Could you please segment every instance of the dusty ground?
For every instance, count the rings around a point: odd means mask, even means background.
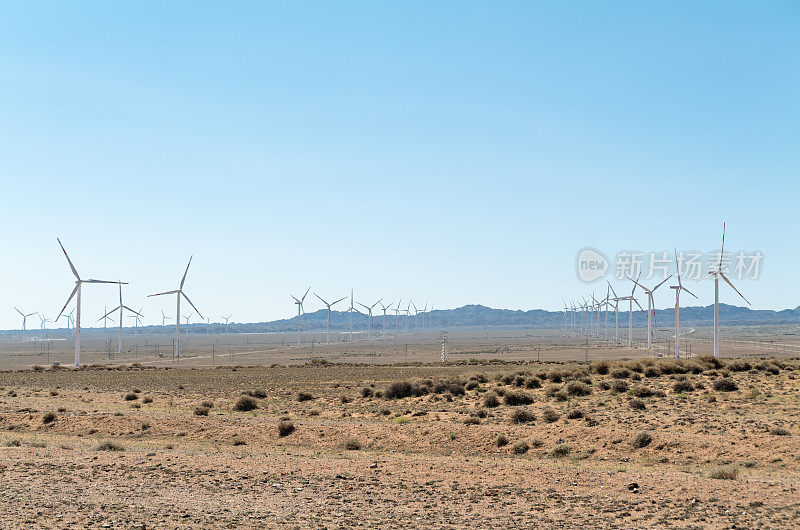
[[[640,360],[597,365],[544,363],[381,366],[307,365],[211,369],[147,368],[30,370],[0,373],[0,524],[4,527],[331,527],[606,527],[783,528],[800,526],[800,445],[800,360],[748,360],[746,365],[715,366],[709,361]],[[392,384],[405,381],[416,396],[389,399],[385,394]],[[258,408],[247,413],[233,409],[243,392],[250,392]],[[732,391],[715,390],[714,382],[730,378],[738,388]],[[277,424],[287,417],[295,431],[280,437]],[[649,433],[651,442],[637,448],[641,432]],[[513,423],[523,409],[529,413],[525,423]],[[530,404],[505,404],[507,399],[530,400]],[[103,441],[120,450],[100,450]],[[508,444],[498,445],[498,435],[506,436]]]

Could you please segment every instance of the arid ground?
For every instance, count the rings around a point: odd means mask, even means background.
[[[433,528],[596,527],[783,528],[800,526],[800,361],[796,357],[732,359],[698,358],[679,360],[646,358],[585,363],[474,361],[405,365],[335,364],[324,361],[289,365],[201,368],[130,365],[27,369],[0,373],[0,520],[3,527],[113,528],[232,527],[416,527]]]

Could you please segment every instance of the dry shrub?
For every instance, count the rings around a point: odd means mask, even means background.
[[[713,479],[724,480],[734,480],[738,478],[739,472],[739,468],[735,466],[731,465],[725,465],[723,466],[717,466],[713,468],[710,472],[709,476]]]
[[[399,381],[391,384],[385,391],[385,397],[388,399],[398,399],[408,397],[416,397],[424,395],[428,393],[428,390],[426,386],[406,381]]]
[[[120,444],[114,441],[110,440],[106,440],[101,442],[96,446],[95,450],[100,451],[124,451],[124,447]]]
[[[199,416],[208,416],[210,409],[209,407],[202,405],[200,405],[196,407],[194,411],[194,415]]]
[[[288,420],[280,420],[277,427],[279,436],[282,437],[288,436],[290,434],[295,431],[295,427],[292,421]]]
[[[259,399],[263,399],[267,397],[267,393],[263,390],[259,389],[255,389],[244,392],[245,395]]]
[[[551,451],[551,455],[558,458],[565,457],[571,453],[572,449],[570,445],[565,443],[558,443]]]
[[[592,364],[592,368],[594,372],[600,375],[605,375],[609,373],[610,366],[608,362],[604,361],[600,361]]]
[[[56,419],[56,414],[52,412],[46,412],[42,417],[42,423],[45,424],[49,424],[55,421]]]
[[[241,396],[235,403],[233,408],[237,411],[242,411],[244,412],[254,410],[258,408],[258,404],[256,400],[249,396]]]
[[[483,399],[483,406],[489,408],[493,408],[499,406],[500,402],[498,397],[496,393],[490,392],[485,395]]]
[[[124,395],[124,400],[127,401],[133,401],[138,399],[139,397],[136,393],[132,392],[129,392]]]
[[[498,447],[502,447],[506,446],[509,442],[508,437],[507,439],[506,435],[501,433],[502,434],[498,434],[494,441],[494,445]]]
[[[635,387],[631,392],[633,396],[640,398],[645,398],[653,396],[657,394],[656,392],[648,387],[642,385],[638,385],[640,386]]]
[[[697,357],[697,362],[707,365],[714,369],[719,369],[725,367],[724,363],[720,359],[716,358],[712,355],[702,355]]]
[[[752,367],[750,363],[744,360],[735,360],[728,364],[727,367],[730,371],[735,372],[743,372],[748,371],[752,369]]]
[[[529,389],[534,389],[541,388],[542,384],[539,378],[535,377],[531,377],[527,379],[525,383],[525,387]]]
[[[315,399],[314,398],[310,393],[304,392],[300,392],[297,397],[297,401],[299,402],[303,402],[311,400]]]
[[[527,409],[523,408],[520,408],[513,410],[510,416],[511,423],[516,424],[527,423],[532,422],[536,420],[535,414]]]
[[[344,449],[349,450],[360,450],[361,448],[361,444],[358,440],[354,438],[350,438],[345,441],[343,445]]]
[[[475,380],[470,380],[466,383],[465,388],[465,390],[469,391],[475,389],[479,387],[479,382]]]
[[[635,448],[643,448],[649,445],[652,441],[652,436],[648,432],[642,431],[634,436],[631,441],[631,445]]]
[[[534,399],[531,395],[522,391],[513,391],[505,394],[504,398],[504,402],[506,405],[513,406],[524,405],[533,403]]]
[[[657,367],[653,366],[649,366],[644,369],[644,373],[645,377],[653,378],[655,377],[659,377],[661,374],[661,372]]]
[[[479,425],[481,422],[480,418],[476,416],[469,416],[462,421],[466,425]]]
[[[642,400],[634,398],[629,401],[629,404],[633,409],[638,410],[642,410],[646,409],[646,405],[645,404]]]
[[[627,392],[629,387],[627,382],[620,380],[614,380],[611,384],[612,391],[618,393],[622,393]]]
[[[524,441],[519,441],[512,446],[512,454],[524,454],[528,452],[530,448],[529,444]]]
[[[684,380],[685,381],[676,381],[673,386],[673,392],[677,393],[686,392],[690,392],[694,390],[692,383]]]
[[[776,427],[771,428],[770,433],[771,435],[782,436],[787,436],[791,435],[789,430],[785,428],[780,426],[776,426]]]
[[[630,373],[629,369],[623,368],[615,368],[610,371],[611,378],[620,379],[624,379],[629,377]]]
[[[565,390],[568,395],[575,396],[586,396],[592,394],[591,388],[589,385],[583,382],[575,380],[573,380],[565,385]]]
[[[560,418],[560,414],[556,411],[550,407],[545,407],[542,411],[542,419],[548,423],[552,423],[556,421]]]
[[[148,396],[142,399],[142,403],[148,404],[153,402],[153,398]]]
[[[722,378],[713,382],[713,388],[718,391],[725,392],[729,392],[738,390],[738,385],[731,379],[726,378]]]
[[[584,417],[584,414],[582,410],[576,408],[569,411],[567,415],[568,420],[569,419],[579,419]]]

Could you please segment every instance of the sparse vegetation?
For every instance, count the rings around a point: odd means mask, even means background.
[[[550,407],[545,407],[542,411],[542,419],[548,423],[552,423],[556,421],[560,418],[560,414]]]
[[[740,472],[738,467],[731,465],[720,465],[722,466],[717,466],[712,469],[709,474],[709,477],[713,479],[724,480],[736,480],[738,477]]]
[[[199,416],[208,416],[210,409],[209,407],[202,405],[198,405],[194,410],[194,415]]]
[[[571,453],[572,449],[570,445],[566,443],[558,443],[551,451],[551,455],[558,458],[565,457]]]
[[[634,436],[631,441],[631,445],[635,448],[643,448],[649,445],[652,441],[652,435],[645,431],[641,431]]]
[[[530,448],[529,444],[524,441],[519,441],[512,445],[512,450],[513,454],[524,454],[528,452]]]
[[[117,442],[110,440],[104,440],[98,444],[95,448],[96,451],[124,451],[124,447]]]
[[[287,436],[295,431],[295,427],[293,422],[289,420],[283,420],[279,421],[278,426],[278,433],[281,438]]]
[[[46,412],[42,417],[42,423],[45,424],[49,424],[55,421],[57,417],[55,413],[53,412]]]
[[[245,412],[254,410],[258,408],[258,402],[253,398],[249,396],[241,396],[235,403],[233,408],[237,411]]]
[[[533,422],[536,418],[535,414],[527,409],[523,408],[518,408],[513,410],[510,416],[512,423],[516,424]]]
[[[738,390],[738,386],[732,379],[726,378],[722,378],[713,382],[713,388],[718,391],[723,392],[730,392]]]
[[[531,395],[523,391],[513,391],[505,394],[504,399],[504,404],[511,406],[525,405],[533,403],[534,399]]]
[[[361,444],[358,440],[354,438],[350,438],[345,441],[343,445],[344,449],[353,451],[362,449],[361,448]]]

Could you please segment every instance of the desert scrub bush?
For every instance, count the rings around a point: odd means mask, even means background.
[[[739,472],[739,468],[735,466],[731,465],[723,465],[712,468],[708,476],[713,479],[724,480],[734,480],[738,478]]]
[[[199,416],[208,416],[210,409],[211,408],[202,405],[198,405],[194,410],[194,415]]]
[[[694,390],[694,387],[691,382],[683,380],[684,381],[676,381],[673,386],[673,392],[678,393],[686,392],[690,392]]]
[[[277,427],[279,436],[282,437],[288,436],[290,434],[295,431],[295,427],[292,421],[284,419],[285,420],[280,420]]]
[[[494,445],[498,447],[502,447],[506,446],[509,442],[509,441],[506,435],[501,433],[496,436],[494,440]]]
[[[470,414],[472,415],[479,418],[486,418],[488,415],[488,411],[485,409],[481,408],[474,411]]]
[[[783,427],[779,426],[775,426],[770,429],[770,433],[771,435],[782,436],[789,436],[790,434],[789,430]]]
[[[607,381],[601,381],[596,385],[602,390],[610,390],[611,388],[611,384]]]
[[[259,399],[263,399],[267,397],[267,394],[264,390],[260,389],[253,389],[245,392],[244,393],[245,395]]]
[[[640,385],[631,390],[631,394],[636,397],[641,398],[645,398],[650,397],[656,394],[656,392],[650,388],[642,385]]]
[[[8,441],[4,444],[8,447],[20,447],[21,445],[21,441],[17,439],[13,439]]]
[[[525,377],[520,375],[517,376],[516,375],[513,382],[514,386],[520,387],[524,386],[525,382]]]
[[[541,388],[542,384],[540,379],[536,377],[531,377],[525,380],[525,388],[530,389],[534,389]]]
[[[511,423],[516,424],[527,423],[532,422],[536,420],[535,414],[527,409],[523,408],[517,408],[511,412],[510,417]]]
[[[50,396],[54,397],[59,395],[59,392],[56,390],[52,390],[49,392]]]
[[[609,373],[610,366],[608,362],[604,361],[600,361],[592,364],[592,370],[596,373],[600,375],[605,375]]]
[[[697,357],[697,362],[707,365],[714,369],[719,369],[725,366],[724,362],[720,359],[717,358],[712,355],[702,355]]]
[[[352,402],[352,398],[344,394],[340,396],[340,402],[343,404],[347,404],[351,402]]]
[[[95,448],[96,451],[124,451],[124,447],[120,444],[114,441],[110,440],[106,440],[99,443]]]
[[[743,372],[748,371],[752,369],[752,367],[750,363],[744,360],[734,360],[727,365],[728,369],[733,372]]]
[[[147,396],[142,399],[142,403],[147,404],[152,403],[154,398]]]
[[[547,423],[552,423],[556,421],[560,418],[560,414],[556,411],[550,407],[545,407],[542,411],[542,419]]]
[[[350,438],[345,441],[343,445],[344,449],[349,450],[360,450],[361,448],[361,444],[358,440],[354,438]]]
[[[713,388],[718,391],[725,392],[729,392],[738,390],[738,386],[732,379],[724,378],[713,381]]]
[[[627,379],[630,375],[630,371],[625,368],[615,368],[610,371],[611,378],[620,379]]]
[[[479,382],[475,380],[470,380],[466,383],[465,388],[465,390],[469,391],[475,389],[479,387]]]
[[[303,402],[313,400],[314,398],[310,393],[304,392],[300,392],[297,396],[297,401],[299,402]]]
[[[570,445],[566,443],[558,443],[551,451],[551,455],[558,458],[565,457],[571,453],[572,449]]]
[[[631,444],[636,449],[647,447],[652,441],[652,437],[649,433],[644,431],[641,431],[632,437]]]
[[[657,367],[653,366],[649,366],[645,368],[643,373],[645,377],[652,378],[658,377],[661,376],[661,372]]]
[[[201,404],[201,405],[210,409],[214,407],[214,402],[210,400],[204,400]]]
[[[134,392],[129,392],[124,395],[124,400],[127,401],[133,401],[138,399],[140,397]]]
[[[258,402],[253,398],[249,396],[242,396],[234,403],[234,410],[243,412],[250,411],[254,410],[258,408]]]
[[[579,419],[584,417],[584,415],[583,411],[577,408],[574,409],[570,410],[567,415],[568,420],[569,419]]]
[[[513,391],[505,394],[504,399],[504,404],[511,406],[524,405],[528,404],[533,403],[534,399],[531,395],[523,391]]]
[[[371,398],[374,394],[374,393],[373,389],[368,387],[363,387],[360,392],[362,397],[365,398]]]
[[[622,393],[627,392],[629,387],[627,382],[618,379],[611,382],[611,391],[618,393]]]
[[[481,422],[480,418],[476,416],[469,416],[462,421],[466,425],[479,425]]]
[[[524,441],[518,441],[512,446],[511,450],[513,454],[524,454],[528,452],[530,448],[529,444]]]
[[[575,396],[586,396],[592,393],[591,387],[587,384],[583,382],[575,380],[572,380],[565,385],[565,390],[568,395]]]
[[[413,383],[406,381],[399,381],[391,384],[386,390],[384,395],[386,399],[397,399],[415,396],[413,397],[424,395],[428,393],[427,386]]]
[[[646,409],[646,405],[645,404],[642,400],[634,398],[629,401],[629,406],[635,410],[642,410]]]
[[[780,372],[780,368],[774,364],[770,363],[765,366],[764,371],[772,375],[776,375]]]
[[[551,370],[547,375],[547,379],[554,383],[559,383],[563,382],[564,375],[561,371],[557,370]]]
[[[497,394],[493,392],[488,392],[484,397],[482,402],[484,407],[493,408],[499,406],[500,402]]]
[[[42,423],[45,424],[49,424],[55,421],[56,419],[56,414],[53,412],[46,412],[42,417]]]

